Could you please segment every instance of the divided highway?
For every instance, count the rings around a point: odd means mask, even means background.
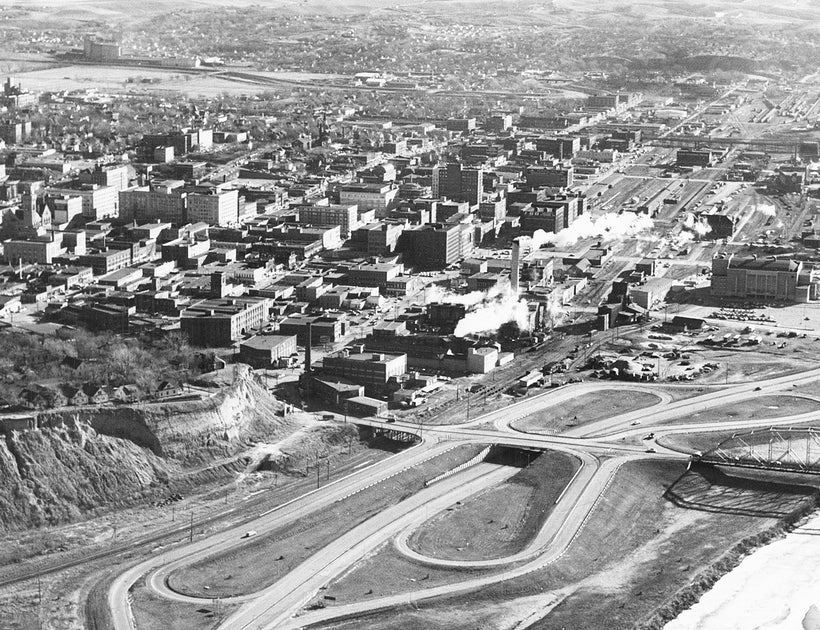
[[[340,536],[274,584],[258,592],[222,601],[242,604],[220,627],[226,630],[249,630],[297,628],[316,622],[355,615],[476,588],[510,579],[544,567],[560,558],[582,530],[619,469],[625,462],[656,458],[688,460],[689,454],[662,447],[654,441],[635,440],[648,431],[661,435],[784,425],[814,419],[815,412],[761,420],[669,425],[663,423],[753,397],[790,392],[793,386],[820,380],[820,368],[798,374],[733,385],[679,401],[649,385],[618,383],[620,388],[653,393],[660,399],[656,405],[571,428],[560,435],[538,435],[519,432],[510,427],[516,420],[602,388],[602,383],[575,383],[512,404],[459,425],[427,425],[366,419],[359,423],[377,428],[403,431],[423,436],[421,444],[275,509],[254,522],[159,554],[134,566],[116,579],[109,591],[109,602],[116,630],[136,630],[128,599],[129,588],[143,575],[154,593],[178,602],[206,604],[211,600],[185,596],[168,589],[167,578],[174,570],[241,545],[243,532],[251,528],[263,533],[313,514],[350,494],[463,443],[494,443],[533,449],[558,449],[579,458],[582,465],[542,528],[524,549],[507,557],[483,561],[456,561],[427,557],[409,548],[407,538],[431,516],[468,496],[503,482],[518,470],[482,462],[430,486],[387,509]],[[377,547],[392,539],[400,552],[415,561],[438,567],[499,569],[494,573],[453,584],[309,612],[302,610],[321,588],[362,560]]]

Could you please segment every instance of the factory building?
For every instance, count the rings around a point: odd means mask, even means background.
[[[732,255],[720,255],[712,259],[712,272],[711,291],[714,296],[765,299],[798,302],[807,302],[818,297],[818,283],[812,277],[811,269],[804,267],[804,262],[787,259],[780,259],[773,257],[740,257]]]

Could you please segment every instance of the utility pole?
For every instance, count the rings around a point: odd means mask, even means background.
[[[316,463],[317,485],[317,489],[319,489],[320,485],[320,467],[319,454],[317,450],[316,455]]]
[[[190,527],[189,538],[189,542],[193,542],[193,530],[194,526],[193,517],[193,512],[191,512],[190,517]]]

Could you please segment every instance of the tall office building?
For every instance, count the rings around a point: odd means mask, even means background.
[[[457,201],[464,201],[472,205],[480,204],[483,192],[483,170],[479,168],[467,168],[458,163],[450,163],[445,166],[438,166],[433,169],[432,187],[434,197],[443,197]]]

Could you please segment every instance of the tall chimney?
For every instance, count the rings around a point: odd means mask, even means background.
[[[309,321],[306,326],[306,336],[305,359],[305,374],[308,375],[311,373],[312,354],[312,326]]]
[[[512,245],[511,266],[511,279],[510,279],[512,291],[517,295],[519,291],[520,261],[520,251],[521,247],[520,238],[515,238]]]

